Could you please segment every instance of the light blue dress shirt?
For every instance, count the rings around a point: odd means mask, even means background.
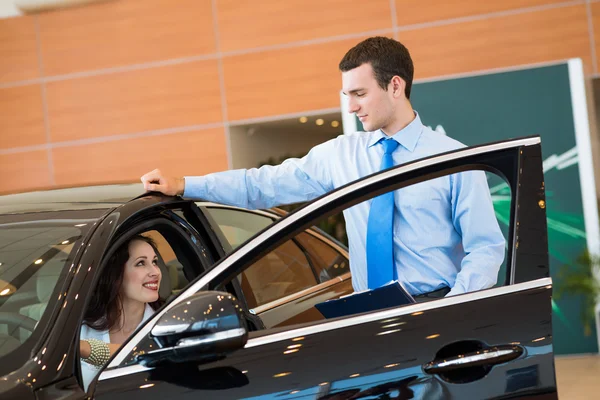
[[[398,190],[394,194],[394,258],[398,279],[412,295],[430,292],[448,285],[451,289],[449,296],[491,287],[496,283],[499,269],[504,259],[505,241],[496,219],[485,174],[480,171],[470,171],[438,178]],[[380,130],[372,132],[360,132],[341,136],[316,146],[302,159],[287,159],[281,165],[241,170],[231,170],[198,177],[185,177],[185,197],[205,200],[252,209],[268,208],[279,205],[308,201],[355,180],[379,171],[384,148],[376,142],[386,134]],[[393,154],[395,165],[463,147],[461,143],[423,125],[416,112],[415,120],[391,137],[401,143]],[[344,210],[348,240],[353,287],[355,291],[367,290],[366,230],[370,205],[370,200]]]

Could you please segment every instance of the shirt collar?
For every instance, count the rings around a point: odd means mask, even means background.
[[[411,152],[413,152],[421,135],[423,126],[418,113],[414,110],[415,118],[407,126],[390,137],[396,141],[405,148]],[[378,143],[382,139],[386,139],[389,137],[379,129],[373,133],[368,143],[368,148]]]

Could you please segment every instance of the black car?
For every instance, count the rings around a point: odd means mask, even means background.
[[[252,211],[142,192],[139,186],[83,188],[11,195],[0,198],[0,398],[20,399],[122,399],[140,396],[152,398],[312,398],[324,399],[455,398],[557,398],[552,343],[551,308],[552,283],[549,275],[544,185],[539,137],[530,137],[457,150],[405,164],[346,185],[284,216],[276,211]],[[314,227],[319,221],[382,193],[468,170],[483,170],[501,177],[510,189],[506,263],[494,288],[431,301],[326,320],[314,305],[352,292],[346,248]],[[152,237],[158,244],[163,279],[159,292],[166,303],[130,337],[86,389],[82,383],[78,350],[79,333],[86,306],[112,250],[138,232]],[[140,196],[128,201],[132,189]]]

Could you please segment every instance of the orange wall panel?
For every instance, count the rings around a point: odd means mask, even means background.
[[[409,47],[415,66],[415,79],[488,69],[580,57],[590,66],[591,56],[585,4],[547,10],[462,23],[399,32],[399,40]]]
[[[37,145],[46,143],[46,137],[44,123],[42,96],[42,90],[40,85],[29,85],[27,86],[22,86],[0,89],[0,149],[14,148],[19,147]]]
[[[595,2],[591,4],[591,8],[593,27],[594,30],[593,35],[595,44],[596,60],[597,66],[600,61],[600,2]],[[597,73],[599,71],[593,71]]]
[[[36,188],[46,187],[50,185],[50,178],[48,166],[48,158],[46,149],[37,151],[25,152],[0,155],[0,169],[3,178],[0,184],[0,193],[7,193],[24,191]]]
[[[216,61],[210,60],[162,67],[151,68],[90,77],[51,82],[47,86],[47,94],[51,139],[55,142],[121,134],[127,134],[176,127],[221,122],[222,118],[218,70]]]
[[[263,0],[259,2],[251,0],[217,0],[218,22],[220,37],[221,50],[225,52],[229,51],[288,43],[298,41],[383,29],[392,29],[392,20],[389,0],[374,0],[354,2],[351,6],[346,0]]]
[[[223,62],[224,66],[225,86],[229,119],[234,120],[298,112],[326,108],[339,107],[339,92],[341,88],[341,74],[338,68],[339,61],[349,49],[363,39],[352,39],[337,42],[241,55],[225,58]]]
[[[104,183],[129,181],[137,182],[144,173],[159,168],[169,175],[204,174],[227,169],[227,160],[224,128],[215,128],[206,130],[164,135],[154,135],[131,139],[117,140],[100,143],[54,148],[53,153],[55,177],[57,185],[77,185],[91,183]]]
[[[512,10],[523,8],[564,3],[564,0],[511,0],[493,1],[471,0],[447,0],[443,1],[435,0],[395,0],[398,26],[431,22],[441,20],[472,16],[482,14]]]
[[[12,82],[37,78],[40,76],[37,50],[35,21],[34,17],[23,17],[19,18],[14,18],[0,19],[0,83]]]
[[[211,0],[118,0],[120,1],[47,13],[40,15],[40,32],[45,74],[54,75],[169,59],[214,53],[215,47]]]

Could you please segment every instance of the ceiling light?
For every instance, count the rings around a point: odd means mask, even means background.
[[[34,264],[38,265],[42,263],[44,261],[41,259],[39,259],[35,261]]]
[[[65,245],[69,243],[69,240],[66,240],[61,243],[61,244]]]
[[[339,122],[335,120],[331,122],[331,126],[335,128],[337,128],[339,126]]]
[[[440,336],[440,334],[432,334],[434,335],[427,336],[426,339],[432,339],[436,338]]]
[[[304,337],[295,337],[297,338],[293,338],[292,341],[299,341],[304,340]]]
[[[302,123],[306,123],[308,120],[308,118],[304,116],[303,116],[299,118],[299,122]]]
[[[324,124],[324,120],[320,118],[315,121],[316,125],[320,126]]]
[[[272,377],[276,378],[283,377],[287,376],[291,374],[291,372],[284,372],[276,374]]]

